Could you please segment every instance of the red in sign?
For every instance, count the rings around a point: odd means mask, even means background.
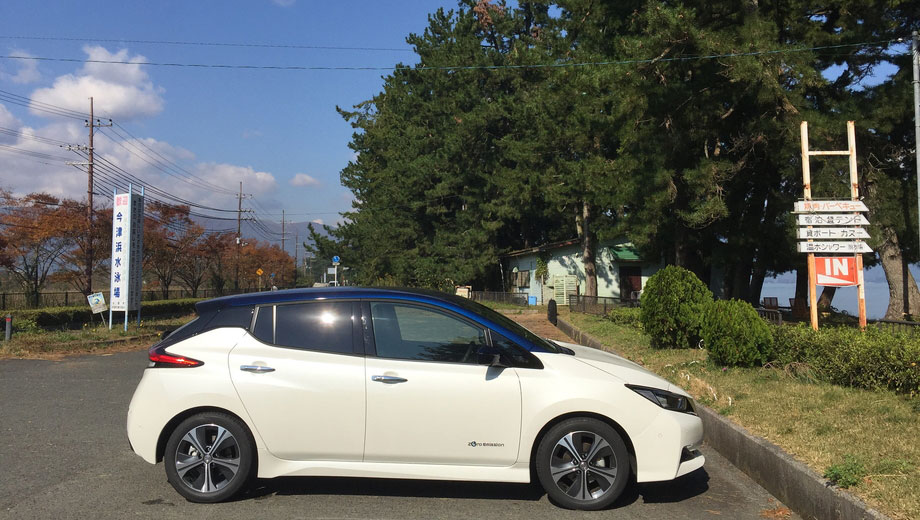
[[[817,279],[817,285],[828,286],[854,286],[858,284],[855,257],[850,256],[848,257],[819,257],[815,259]]]

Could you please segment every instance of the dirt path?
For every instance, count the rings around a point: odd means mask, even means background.
[[[549,322],[544,312],[538,313],[506,314],[506,316],[538,335],[542,337],[548,338],[560,341],[571,342],[572,340]]]

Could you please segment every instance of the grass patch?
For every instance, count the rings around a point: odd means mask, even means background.
[[[920,444],[914,441],[920,437],[920,399],[884,391],[870,391],[818,382],[810,376],[807,367],[785,366],[769,366],[761,368],[721,368],[709,363],[705,349],[652,349],[648,337],[635,328],[615,324],[602,317],[562,312],[560,316],[602,341],[606,347],[644,366],[686,389],[700,402],[729,417],[755,434],[775,443],[820,474],[842,486],[848,484],[851,491],[869,504],[896,519],[920,518]]]
[[[115,352],[133,350],[151,345],[163,331],[173,330],[193,319],[193,314],[182,317],[143,319],[139,325],[135,322],[129,322],[127,332],[123,328],[123,323],[115,323],[111,330],[100,324],[91,325],[87,324],[80,330],[44,330],[35,328],[26,332],[16,332],[9,342],[0,342],[0,359],[25,358],[54,359],[69,355],[99,352]]]

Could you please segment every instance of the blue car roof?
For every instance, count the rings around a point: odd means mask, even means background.
[[[301,301],[355,299],[391,299],[427,303],[448,308],[506,336],[532,351],[547,351],[546,349],[499,323],[480,314],[475,303],[469,299],[434,290],[398,288],[337,287],[326,287],[322,288],[308,288],[268,291],[221,297],[200,302],[195,305],[199,315],[229,307],[242,307],[277,304]]]

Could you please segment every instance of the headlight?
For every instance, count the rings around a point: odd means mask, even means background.
[[[652,402],[661,407],[668,410],[686,413],[695,413],[693,407],[691,399],[684,396],[663,390],[654,388],[630,385],[625,385],[630,389]]]

